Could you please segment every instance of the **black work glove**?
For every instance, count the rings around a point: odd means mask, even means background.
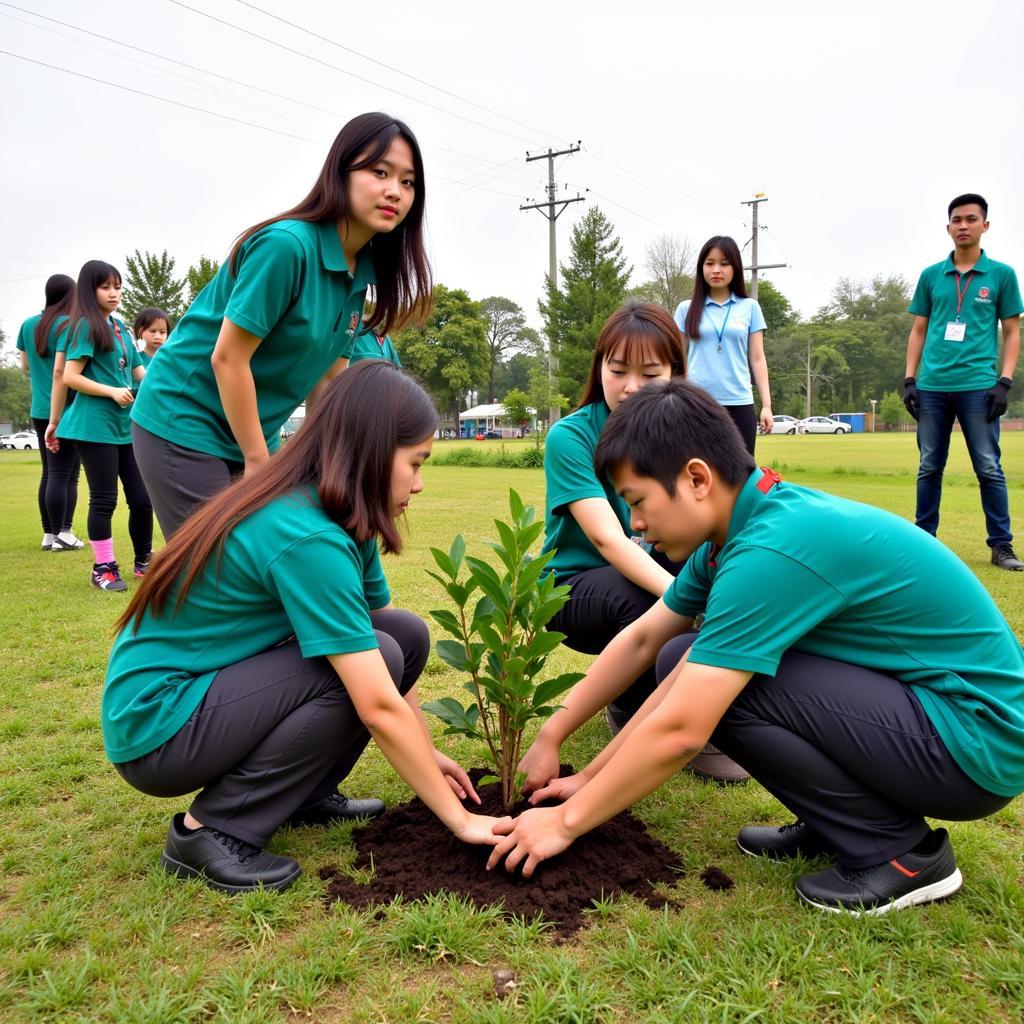
[[[992,388],[988,389],[985,395],[988,409],[986,419],[990,424],[1006,412],[1008,403],[1008,394],[1012,384],[1012,379],[1005,377],[1001,377]]]
[[[903,403],[909,413],[915,421],[919,419],[919,394],[914,377],[907,377],[904,382],[903,389]]]

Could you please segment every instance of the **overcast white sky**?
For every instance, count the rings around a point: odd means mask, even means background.
[[[356,113],[380,108],[407,120],[422,142],[426,164],[429,241],[436,280],[480,298],[503,293],[522,305],[533,324],[548,257],[546,219],[518,205],[544,198],[545,162],[525,164],[525,154],[582,140],[582,152],[557,162],[557,180],[567,195],[587,194],[558,221],[560,260],[568,255],[569,227],[594,202],[613,220],[639,283],[646,245],[660,233],[689,237],[697,245],[716,232],[749,239],[749,211],[739,203],[764,190],[760,260],[792,266],[767,274],[806,316],[826,301],[837,278],[901,273],[913,282],[922,266],[945,257],[945,204],[960,191],[980,191],[991,202],[988,252],[1024,271],[1023,11],[1019,1],[800,3],[563,2],[474,3],[450,0],[353,5],[311,0],[161,0],[0,0],[0,205],[0,321],[11,343],[21,320],[41,309],[44,279],[98,257],[121,267],[133,249],[170,250],[181,272],[202,253],[222,259],[236,234],[305,195],[340,124]],[[198,109],[187,109],[126,90],[136,89]]]

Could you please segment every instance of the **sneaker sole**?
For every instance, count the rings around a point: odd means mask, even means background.
[[[806,896],[797,889],[797,895],[806,903],[826,912],[856,916],[879,916],[895,910],[900,910],[912,906],[941,900],[952,896],[962,888],[963,879],[960,871],[957,867],[952,874],[943,879],[922,887],[876,907],[856,909],[818,902]]]
[[[209,888],[222,892],[233,894],[254,891],[260,888],[267,890],[281,891],[291,886],[301,874],[301,867],[297,868],[292,874],[282,880],[243,886],[232,886],[212,880],[200,870],[184,864],[173,859],[164,852],[160,858],[160,865],[167,873],[184,878],[200,878]]]

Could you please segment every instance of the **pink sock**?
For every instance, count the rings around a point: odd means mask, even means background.
[[[114,548],[112,537],[107,539],[98,541],[90,540],[90,543],[94,551],[94,559],[96,564],[102,564],[114,561]]]

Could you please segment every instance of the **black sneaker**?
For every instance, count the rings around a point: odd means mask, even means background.
[[[1007,543],[992,546],[991,553],[991,563],[1002,569],[1010,571],[1024,571],[1024,562],[1017,558],[1011,545]]]
[[[909,852],[887,862],[864,869],[852,869],[837,865],[825,871],[800,877],[795,886],[798,896],[806,902],[820,909],[835,913],[848,912],[855,916],[876,915],[945,898],[957,892],[963,885],[946,829],[937,829],[928,838],[925,852]]]
[[[340,793],[336,792],[321,800],[302,806],[289,817],[285,824],[291,827],[327,827],[339,822],[374,818],[383,814],[386,808],[384,802],[376,798],[358,799],[350,799]]]
[[[302,874],[299,864],[291,858],[275,855],[215,829],[205,827],[189,833],[183,823],[184,815],[179,813],[173,817],[160,863],[165,870],[180,877],[201,877],[211,889],[231,893],[247,892],[260,887],[277,890],[288,888]]]
[[[106,591],[127,591],[127,585],[120,576],[119,567],[116,562],[94,564],[91,575],[91,582],[93,586]]]
[[[611,703],[605,708],[605,719],[612,736],[615,737],[622,730],[629,720],[631,716],[626,712],[622,710],[615,704]]]
[[[719,785],[731,785],[746,782],[751,777],[747,771],[712,744],[708,742],[701,753],[697,755],[683,768],[697,777],[714,782]]]
[[[778,860],[794,858],[798,856],[809,858],[837,853],[834,848],[802,821],[798,821],[778,827],[770,826],[747,826],[740,830],[737,837],[737,845],[741,851],[751,856],[762,857]]]
[[[136,558],[134,562],[133,574],[135,578],[143,578],[148,571],[151,555],[149,555],[143,560]]]

